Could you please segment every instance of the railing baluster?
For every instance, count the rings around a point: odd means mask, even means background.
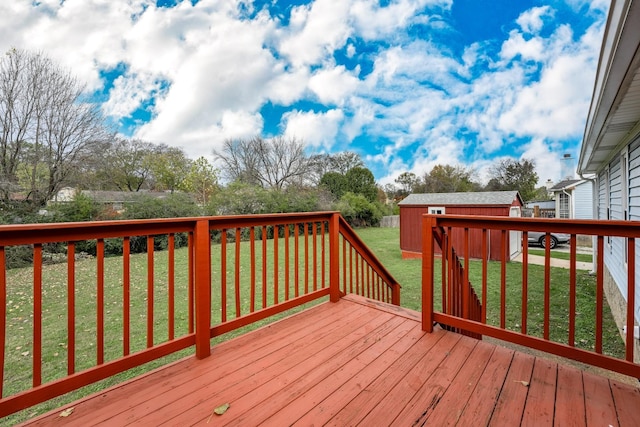
[[[575,328],[576,306],[576,252],[577,248],[576,235],[572,234],[570,237],[570,261],[569,294],[569,322],[568,341],[568,345],[572,347],[575,346]]]
[[[635,297],[635,260],[635,238],[628,238],[627,241],[628,261],[627,282],[627,294],[628,298],[627,302],[626,325],[627,327],[625,343],[625,357],[627,361],[632,362],[634,361],[634,327],[635,323],[634,319]]]
[[[315,223],[311,223],[312,228],[312,232],[313,262],[313,289],[315,292],[318,288],[318,270],[317,255],[318,251],[317,242],[317,223],[313,222]]]
[[[154,281],[154,245],[155,241],[154,236],[151,235],[147,237],[147,348],[152,348],[154,341]]]
[[[100,365],[104,363],[104,323],[105,325],[104,316],[104,266],[104,239],[98,239],[97,242],[96,254],[97,262],[97,364]]]
[[[68,242],[67,247],[67,374],[70,375],[75,372],[75,242]]]
[[[273,257],[273,298],[274,304],[278,304],[279,300],[279,267],[278,263],[279,259],[279,249],[278,245],[279,239],[279,226],[274,224],[273,228],[274,232],[273,239],[273,248],[274,252]]]
[[[294,273],[295,291],[294,293],[295,297],[299,297],[299,258],[300,260],[299,251],[299,224],[295,222],[294,227]]]
[[[521,333],[526,334],[527,332],[528,304],[528,232],[524,231],[522,235],[522,273],[522,287],[521,320]],[[483,307],[487,304],[483,301]]]
[[[236,227],[235,234],[235,284],[234,288],[235,292],[235,314],[236,318],[241,316],[241,307],[240,284],[240,275],[241,253],[240,255],[241,247],[241,229]]]
[[[130,239],[128,236],[123,238],[123,354],[126,356],[130,354],[130,322],[131,320],[130,313]],[[190,293],[190,308],[192,305],[192,298]],[[190,326],[192,327],[192,322],[190,318]],[[193,313],[191,309],[189,313]]]
[[[195,291],[195,254],[194,233],[189,231],[188,236],[188,330],[189,334],[195,333]]]
[[[290,254],[290,243],[289,241],[290,237],[290,233],[289,231],[290,225],[285,223],[284,228],[284,241],[285,247],[284,251],[285,251],[284,257],[285,287],[285,301],[288,301],[290,298],[290,258],[289,260]]]
[[[267,308],[267,227],[262,225],[262,308]]]
[[[486,323],[486,317],[487,295],[487,280],[488,254],[488,250],[487,245],[488,241],[487,236],[487,229],[482,229],[482,236],[481,240],[482,248],[482,300],[481,317],[481,321],[483,324]]]
[[[508,255],[507,254],[507,234],[506,230],[501,230],[501,242],[502,248],[501,261],[500,304],[500,326],[503,330],[506,326],[506,264]]]
[[[250,228],[250,257],[251,267],[250,272],[251,276],[250,283],[250,311],[252,314],[255,310],[256,294],[256,264],[255,233],[255,229],[252,225]]]
[[[545,340],[549,340],[550,330],[550,262],[550,234],[546,232],[545,241],[545,262],[544,285],[544,298],[543,321],[543,336]]]
[[[221,322],[227,322],[227,265],[227,230],[222,228],[221,233],[221,256],[220,287],[221,291],[220,295],[221,313]]]
[[[175,336],[175,273],[174,269],[175,265],[175,237],[173,233],[170,233],[168,237],[168,339],[173,340]]]
[[[325,289],[326,285],[326,275],[325,252],[325,223],[320,221],[321,233],[321,288]]]
[[[0,319],[2,322],[0,326],[0,397],[5,395],[3,393],[5,356],[6,338],[6,332],[7,296],[6,271],[6,255],[4,246],[0,246]]]
[[[347,252],[346,247],[346,240],[343,236],[342,239],[342,266],[343,280],[342,287],[343,293],[347,294],[347,267],[346,256]]]
[[[351,244],[349,244],[349,279],[350,293],[354,293],[353,282],[353,248]],[[357,282],[356,284],[356,289],[357,287]]]
[[[356,253],[354,257],[355,259],[355,281],[356,289],[355,293],[361,296],[359,288],[360,290],[359,267],[359,257],[357,253]]]
[[[42,354],[42,244],[35,244],[33,250],[33,285],[34,283],[33,326],[33,387],[41,386],[42,380],[42,370],[41,366]]]
[[[462,314],[465,319],[470,319],[470,311],[469,278],[469,237],[469,229],[464,227],[464,264],[463,283],[462,298],[463,306],[463,310]]]
[[[304,294],[308,294],[309,290],[309,241],[308,224],[304,222],[304,235],[305,257],[305,261],[304,290]]]
[[[598,255],[596,281],[596,319],[595,330],[596,334],[595,341],[595,352],[601,354],[602,352],[602,335],[603,313],[604,287],[604,240],[603,236],[598,236],[597,241],[597,251]]]

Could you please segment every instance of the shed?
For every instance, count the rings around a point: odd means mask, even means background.
[[[399,203],[400,213],[400,247],[404,258],[421,256],[422,244],[422,237],[421,228],[423,213],[477,216],[505,216],[520,217],[524,202],[517,191],[494,191],[489,192],[443,193],[411,194]],[[500,231],[489,231],[489,259],[500,259],[502,248]],[[482,258],[481,235],[481,230],[471,230],[470,258]],[[520,233],[512,232],[507,242],[509,253],[512,258],[521,251],[521,238]],[[453,240],[453,246],[459,248],[463,247],[462,234],[457,235],[454,231]]]

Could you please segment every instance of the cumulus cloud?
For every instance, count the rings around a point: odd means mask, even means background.
[[[293,111],[286,113],[283,118],[284,123],[284,135],[288,138],[295,138],[304,141],[307,146],[329,150],[335,144],[340,125],[344,117],[343,111],[339,109],[334,109],[319,113],[311,112]]]
[[[386,3],[373,0],[313,0],[272,13],[272,2],[256,3],[234,0],[179,1],[174,7],[157,7],[155,1],[43,0],[38,2],[20,1],[0,2],[0,51],[15,47],[42,51],[87,83],[88,92],[105,93],[104,71],[122,69],[107,95],[102,110],[114,121],[130,119],[143,108],[148,108],[152,119],[136,128],[133,136],[183,147],[189,156],[207,155],[226,138],[250,137],[262,133],[266,125],[260,111],[267,103],[287,109],[279,124],[285,136],[303,139],[311,150],[351,149],[353,141],[376,140],[376,145],[356,146],[380,180],[390,182],[401,172],[424,173],[437,164],[465,164],[484,172],[495,156],[537,157],[540,178],[553,174],[562,150],[577,151],[591,93],[607,1],[568,0],[569,7],[561,3],[530,8],[504,26],[502,39],[459,45],[452,13],[453,0],[394,0]],[[572,26],[561,20],[571,12],[591,25]]]

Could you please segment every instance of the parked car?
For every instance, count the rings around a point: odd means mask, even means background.
[[[557,245],[561,244],[565,244],[569,242],[570,238],[570,234],[558,233],[550,233],[550,249],[554,249]],[[532,231],[528,233],[528,245],[534,244],[539,245],[545,247],[546,240],[545,239],[546,233],[542,232],[534,232]]]

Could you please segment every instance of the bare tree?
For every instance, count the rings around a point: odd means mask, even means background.
[[[104,155],[104,161],[101,173],[105,180],[110,181],[114,187],[121,191],[129,191],[136,192],[151,186],[150,180],[153,167],[153,156],[158,152],[159,148],[152,143],[140,140],[118,139],[113,142],[108,150]]]
[[[289,139],[278,137],[266,140],[259,137],[255,137],[250,140],[226,140],[221,151],[213,151],[214,155],[223,163],[222,169],[227,179],[261,186],[267,188],[281,189],[289,185],[302,183],[309,170],[309,163],[304,151],[304,144],[295,138]]]
[[[0,199],[8,201],[14,191],[23,191],[29,199],[40,205],[51,199],[70,177],[78,160],[89,147],[105,138],[106,134],[98,107],[83,99],[83,86],[68,72],[59,67],[43,54],[11,49],[0,61]]]

